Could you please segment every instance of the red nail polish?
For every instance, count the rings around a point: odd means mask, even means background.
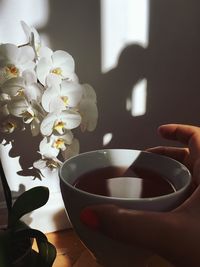
[[[92,209],[88,208],[85,209],[81,212],[80,217],[81,222],[87,226],[91,229],[95,230],[99,230],[100,226],[100,222],[98,217]]]

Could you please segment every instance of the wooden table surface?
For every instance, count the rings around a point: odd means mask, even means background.
[[[50,242],[55,245],[55,246],[57,250],[57,256],[54,263],[53,267],[99,267],[101,266],[97,264],[92,256],[89,252],[84,246],[79,239],[75,233],[72,229],[47,234],[47,237]]]
[[[101,267],[100,265],[96,263],[94,258],[93,257],[84,246],[78,238],[76,234],[73,230],[74,229],[68,229],[66,230],[47,234],[47,237],[50,242],[55,245],[55,246],[57,250],[57,256],[53,265],[53,267]],[[172,265],[165,261],[161,258],[157,256],[153,256],[149,261],[148,263],[148,267],[173,267]]]

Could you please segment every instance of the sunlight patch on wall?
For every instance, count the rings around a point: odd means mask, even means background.
[[[149,29],[148,25],[149,17],[149,0],[101,0],[101,53],[102,57],[101,68],[103,73],[104,73],[117,66],[119,56],[122,50],[128,45],[137,43],[138,44],[145,48],[148,46],[148,35]]]
[[[135,117],[136,116],[141,116],[145,114],[146,112],[146,108],[147,90],[147,80],[145,79],[141,79],[132,89],[131,106],[131,115]]]
[[[113,137],[113,134],[111,133],[106,133],[103,137],[103,146],[104,146],[108,145],[111,141]]]
[[[49,0],[17,0],[19,1],[13,0],[1,0],[0,3],[0,39],[2,43],[8,42],[17,44],[25,42],[26,40],[24,33],[21,27],[20,21],[23,20],[28,24],[37,28],[41,28],[45,26],[48,22],[49,16]]]

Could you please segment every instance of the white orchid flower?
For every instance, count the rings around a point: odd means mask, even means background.
[[[3,133],[9,133],[7,134],[13,133],[16,128],[17,128],[17,124],[15,120],[7,118],[6,120],[1,123],[0,127],[0,131]]]
[[[7,105],[2,105],[0,108],[0,131],[4,133],[11,133],[17,128],[17,124],[14,119],[14,118],[11,117],[9,111],[7,107]]]
[[[39,152],[42,156],[44,158],[55,158],[57,157],[59,153],[59,149],[54,147],[55,146],[53,146],[51,141],[49,142],[47,137],[44,137],[42,141],[40,143],[39,148]]]
[[[22,129],[24,128],[21,122],[15,118],[11,116],[7,116],[5,119],[0,122],[0,132],[4,133],[9,134],[13,133],[15,130],[15,129],[20,128],[20,130],[24,130]]]
[[[71,110],[66,110],[56,114],[58,113],[51,113],[47,115],[44,119],[41,124],[40,130],[43,136],[49,136],[54,132],[55,132],[61,135],[65,134],[67,130],[70,130],[76,128],[80,125],[81,121],[81,117],[79,113],[75,111]]]
[[[44,138],[41,142],[40,145],[40,149],[39,153],[41,154],[42,158],[34,163],[33,166],[38,169],[42,170],[47,169],[54,170],[58,168],[62,163],[57,158],[59,151],[59,149],[58,149],[53,146],[54,142],[52,143],[51,135],[49,143],[48,140],[45,136]],[[66,149],[62,151],[62,156],[63,154],[64,159],[67,159],[78,154],[79,152],[79,142],[77,139],[73,139],[70,145],[67,146]]]
[[[0,72],[1,84],[10,78],[19,77],[23,71],[29,69],[29,70],[33,70],[35,66],[34,60],[35,54],[33,48],[30,46],[17,47],[16,45],[7,43],[8,44],[1,44],[0,47]]]
[[[41,159],[33,163],[33,167],[40,170],[45,171],[55,171],[61,166],[62,162],[56,158],[45,158]],[[48,175],[47,176],[48,178]]]
[[[19,75],[19,70],[13,65],[7,65],[9,66],[0,67],[0,85],[4,84],[6,81],[12,78],[20,76]]]
[[[73,57],[68,53],[64,51],[60,50],[53,52],[50,48],[46,47],[42,47],[40,50],[40,59],[38,63],[36,68],[37,76],[40,82],[44,85],[46,84],[46,79],[49,74],[52,74],[57,76],[60,80],[64,79],[73,80],[77,80],[75,73],[74,74],[75,69],[75,65]]]
[[[73,135],[71,131],[69,130],[63,135],[53,135],[53,133],[50,137],[50,143],[52,143],[52,147],[53,147],[62,151],[64,151],[68,145],[71,145],[73,139]]]
[[[44,93],[42,97],[42,105],[46,112],[51,112],[66,110],[68,108],[72,108],[77,106],[81,100],[83,91],[81,85],[75,82],[63,80],[59,86],[57,83],[57,85],[47,88]]]
[[[28,25],[23,21],[21,21],[21,25],[27,38],[29,43],[33,48],[37,56],[39,53],[39,51],[42,45],[41,43],[41,39],[39,34],[35,28]]]
[[[30,102],[34,100],[38,102],[40,102],[42,97],[43,91],[44,93],[44,87],[43,89],[42,85],[37,82],[37,78],[35,72],[30,70],[27,70],[22,73],[22,77],[24,78],[24,81],[25,95],[28,101]]]
[[[15,129],[18,128],[21,130],[25,129],[24,128],[23,124],[20,119],[21,118],[17,118],[11,115],[8,109],[7,104],[0,107],[0,131],[4,133],[9,133],[7,134],[14,132]]]
[[[96,94],[93,88],[88,84],[84,84],[83,87],[83,96],[81,101],[79,105],[79,111],[82,117],[81,128],[82,131],[89,130],[87,131],[92,131],[96,128],[98,117],[98,111],[96,103]]]
[[[34,72],[29,70],[27,70],[22,73],[22,77],[18,77],[7,80],[2,86],[1,89],[2,93],[7,94],[11,99],[14,97],[18,96],[22,96],[24,97],[30,102],[34,100],[40,102],[41,100],[42,94],[44,90],[41,85],[37,83],[37,78]]]
[[[40,169],[50,168],[51,170],[56,169],[60,166],[61,162],[57,159],[57,157],[59,153],[59,149],[56,148],[52,146],[52,142],[49,142],[47,138],[48,137],[44,137],[39,146],[39,153],[40,153],[42,157],[43,158],[33,163],[33,166],[36,168],[42,170]]]
[[[22,97],[16,97],[7,104],[9,112],[14,116],[22,118],[24,123],[26,124],[30,124],[32,135],[35,136],[40,132],[40,124],[44,116],[44,114],[40,106],[37,102],[33,102],[32,104],[28,103],[26,99]]]
[[[40,170],[41,171],[55,171],[61,166],[62,162],[56,158],[43,158],[39,160],[34,162],[33,165],[33,167]]]
[[[32,112],[33,110],[32,116],[33,116],[31,121],[30,122],[31,132],[33,136],[37,136],[40,132],[40,126],[43,119],[46,115],[46,113],[44,113],[44,111],[40,105],[37,101],[32,101],[31,106]],[[32,115],[28,113],[27,113],[28,116]],[[26,116],[26,113],[25,114]]]
[[[56,135],[52,135],[49,137],[44,137],[39,146],[39,152],[42,156],[44,158],[55,158],[58,156],[60,149],[63,150],[67,149],[66,148],[65,144],[69,145],[71,144],[73,139],[73,135],[71,131],[69,131],[64,135],[60,136]]]
[[[16,96],[16,97],[9,101],[7,104],[8,109],[11,115],[12,114],[14,116],[18,117],[22,117],[25,112],[26,112],[30,105],[29,104],[25,98],[20,96]]]
[[[7,98],[10,99],[14,98],[12,97],[23,96],[24,94],[24,81],[22,77],[17,77],[7,80],[1,87],[1,92],[8,96]]]
[[[61,164],[59,158],[60,154],[66,159],[78,154],[80,147],[79,142],[73,135],[72,130],[80,126],[81,130],[93,131],[97,124],[98,115],[96,94],[94,90],[90,85],[86,84],[81,85],[75,72],[75,63],[73,57],[67,52],[60,50],[54,51],[47,47],[43,46],[39,35],[36,29],[27,25],[23,20],[21,24],[27,38],[27,43],[18,46],[8,43],[4,44],[0,44],[0,132],[11,134],[16,128],[22,130],[30,129],[33,136],[41,134],[43,138],[39,146],[39,151],[41,158],[32,165],[36,168],[41,170],[41,174],[57,169]]]

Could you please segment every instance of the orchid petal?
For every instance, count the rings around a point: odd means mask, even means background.
[[[59,76],[51,73],[49,73],[46,78],[46,83],[47,87],[56,87],[60,85],[61,81],[60,77],[57,77]]]
[[[4,67],[7,65],[13,65],[13,67],[20,69],[20,73],[21,72],[25,69],[32,69],[35,67],[34,58],[35,54],[33,48],[30,46],[17,47],[16,45],[10,44],[3,44],[1,45],[0,46],[0,64],[3,68]]]
[[[53,65],[56,66],[66,66],[66,70],[69,72],[74,72],[75,67],[75,63],[73,58],[70,54],[66,52],[61,50],[58,50],[54,52],[52,56]]]
[[[82,85],[83,87],[83,97],[89,99],[93,100],[95,103],[97,99],[96,98],[96,93],[92,86],[88,84],[84,84]]]
[[[30,70],[25,70],[24,72],[23,70],[22,76],[25,80],[27,84],[35,83],[37,82],[37,78],[35,72]]]
[[[23,65],[27,65],[27,62],[32,61],[34,60],[35,54],[33,48],[30,46],[25,46],[17,48],[19,49],[18,57],[19,63]]]
[[[37,31],[34,27],[30,27],[23,21],[21,21],[21,25],[27,38],[29,43],[32,45],[33,45],[34,51],[35,49],[36,53],[41,45],[41,42],[40,37]]]
[[[41,123],[40,128],[41,133],[45,136],[47,136],[51,135],[52,131],[53,131],[53,127],[54,123],[57,118],[56,114],[52,113],[49,114],[45,117]]]
[[[27,86],[26,86],[25,90],[25,94],[29,102],[32,102],[34,100],[40,102],[41,100],[42,95],[43,91],[43,89],[40,85],[40,84],[35,83]]]
[[[45,85],[47,75],[49,74],[51,67],[51,65],[48,59],[44,58],[41,58],[38,63],[36,69],[37,76],[40,82],[44,85]]]
[[[72,143],[73,137],[73,133],[69,130],[67,130],[64,136],[61,137],[64,139],[66,144],[70,145]]]
[[[5,44],[1,44],[0,47],[0,61],[9,62],[13,62],[13,61],[15,62],[18,58],[19,51],[17,46],[13,44],[7,43]]]
[[[39,134],[40,130],[40,124],[35,120],[33,120],[31,124],[31,130],[32,136],[37,136]]]
[[[98,110],[96,105],[93,101],[89,100],[82,100],[79,107],[80,112],[82,117],[82,121],[81,126],[82,131],[89,130],[87,131],[92,131],[96,128],[98,116]]]
[[[71,131],[69,130],[63,135],[56,135],[52,134],[50,137],[50,139],[52,143],[53,146],[58,148],[62,150],[65,150],[66,149],[66,145],[70,145],[71,144],[73,139],[73,135]]]
[[[17,94],[20,90],[24,90],[25,82],[24,84],[24,79],[21,77],[16,77],[18,78],[13,78],[8,80],[3,84],[1,90],[2,88],[2,92],[7,94],[12,97],[17,95]]]
[[[57,97],[53,99],[52,99],[49,105],[49,112],[55,112],[59,113],[64,110],[66,110],[66,107],[62,99],[58,97]]]
[[[40,143],[39,147],[41,155],[46,158],[52,158],[57,157],[57,156],[59,152],[59,150],[53,147],[52,146],[50,142],[49,143],[46,137],[44,137],[42,141]]]
[[[33,163],[33,167],[40,170],[40,169],[44,169],[48,166],[46,166],[46,162],[44,160],[40,159],[41,160],[36,161]]]
[[[57,91],[58,89],[50,87],[51,88],[46,89],[43,94],[42,96],[42,100],[41,101],[42,105],[45,110],[45,111],[50,112],[52,112],[50,107],[52,100],[54,100],[57,96],[58,95]]]
[[[14,100],[9,102],[8,105],[8,109],[12,115],[19,117],[22,117],[22,114],[27,111],[28,106],[27,102],[24,98],[20,97],[16,97]]]
[[[29,41],[30,41],[31,33],[31,29],[24,21],[20,21],[22,28],[28,40]]]
[[[81,122],[81,117],[79,113],[74,111],[66,110],[67,111],[63,111],[59,114],[53,113],[48,114],[44,119],[41,124],[40,130],[43,135],[49,136],[54,130],[56,124],[62,123],[62,130],[60,133],[62,134],[62,131],[65,130],[70,130],[75,128],[79,126]],[[56,128],[58,132],[60,128]]]
[[[65,151],[62,151],[62,155],[64,159],[65,160],[66,160],[78,154],[79,154],[80,149],[80,145],[78,139],[74,138],[70,146],[67,147]]]
[[[53,52],[50,48],[43,46],[45,47],[41,47],[39,55],[40,55],[40,58],[45,58],[49,61],[50,61],[52,65],[52,59],[51,58],[53,54]]]
[[[66,129],[70,130],[73,129],[77,128],[80,125],[81,121],[81,117],[79,113],[75,111],[69,110],[64,110],[66,111],[62,111],[61,116],[62,120],[66,123]]]
[[[61,84],[61,93],[60,91],[61,96],[66,96],[68,99],[68,103],[66,104],[70,107],[76,107],[80,101],[81,100],[83,91],[81,85],[77,83],[73,82],[66,81],[64,80]]]

